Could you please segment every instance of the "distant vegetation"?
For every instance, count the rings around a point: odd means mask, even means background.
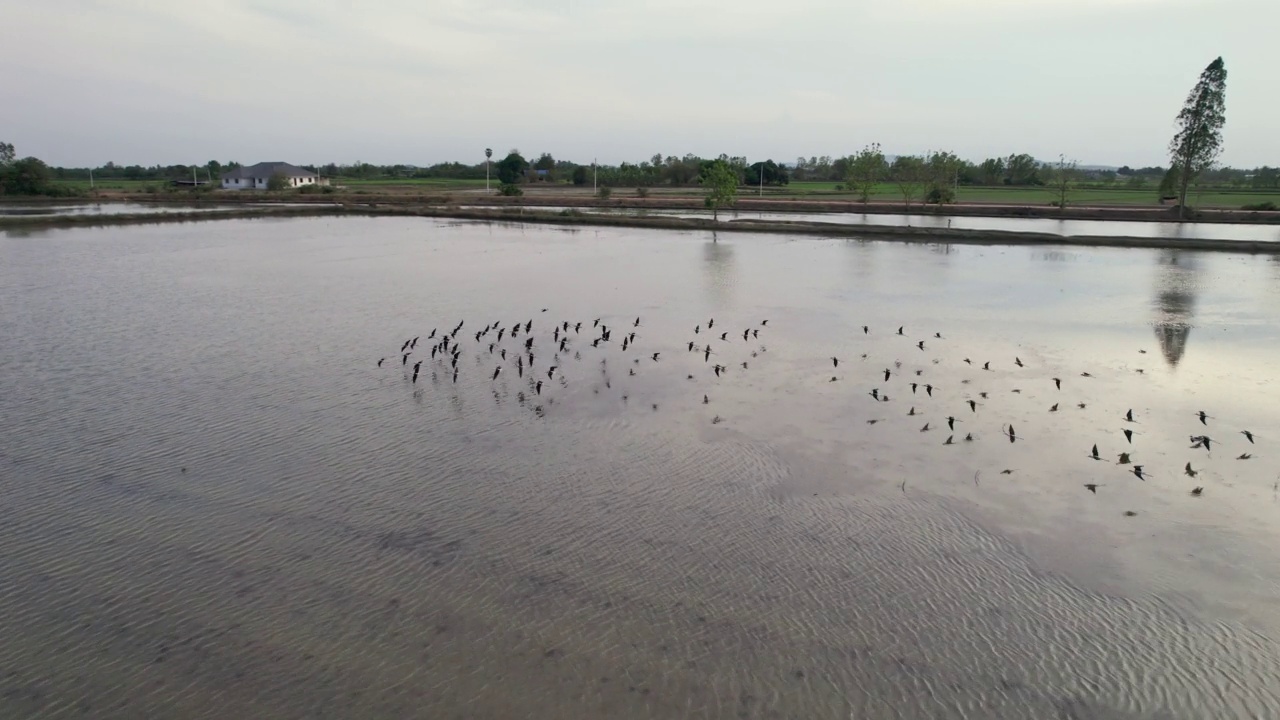
[[[12,143],[0,142],[0,195],[33,196],[65,196],[77,194],[74,189],[59,185],[53,182],[52,172],[44,162],[35,157],[17,158],[16,149]]]

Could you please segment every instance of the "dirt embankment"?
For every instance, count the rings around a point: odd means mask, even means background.
[[[551,224],[563,226],[607,226],[721,233],[746,232],[889,240],[933,244],[1024,245],[1166,248],[1252,253],[1280,253],[1280,244],[1237,240],[1152,238],[1117,236],[1067,236],[1034,232],[839,224],[807,221],[734,220],[717,222],[707,218],[619,215],[566,211],[543,211],[525,206],[468,208],[378,203],[342,204],[329,203],[285,207],[251,206],[236,210],[96,215],[24,216],[0,218],[0,230],[112,225],[178,223],[231,219],[318,216],[413,217],[446,218],[486,222]]]
[[[324,194],[221,192],[191,194],[147,195],[117,191],[101,191],[96,199],[152,203],[208,205],[215,204],[370,204],[394,206],[414,206],[559,207],[672,210],[700,210],[705,207],[702,195],[664,192],[646,197],[631,196],[602,199],[581,193],[541,190],[518,197],[487,195],[471,190],[423,192],[360,190]],[[1163,206],[1069,206],[1064,210],[1046,205],[979,203],[958,203],[941,206],[914,204],[908,207],[899,202],[862,202],[800,196],[743,197],[737,200],[734,208],[741,211],[815,213],[916,214],[947,216],[1034,218],[1150,222],[1179,222],[1177,208]],[[1221,209],[1190,210],[1189,221],[1217,223],[1280,224],[1280,212]]]

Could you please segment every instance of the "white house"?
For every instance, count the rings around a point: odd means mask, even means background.
[[[287,187],[293,188],[317,184],[327,184],[316,174],[307,170],[285,162],[263,162],[251,166],[243,167],[221,174],[221,188],[228,190],[266,189],[270,178],[277,174],[284,176]]]

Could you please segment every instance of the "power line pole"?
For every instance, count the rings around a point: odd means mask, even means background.
[[[593,194],[598,192],[597,187],[597,159],[593,157]]]
[[[760,174],[759,191],[759,196],[762,197],[763,195],[763,180],[764,164],[765,163],[761,162]]]

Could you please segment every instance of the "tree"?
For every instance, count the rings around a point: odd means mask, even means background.
[[[289,184],[289,180],[287,176],[280,172],[276,172],[269,177],[266,188],[269,191],[282,191],[288,188]]]
[[[28,157],[0,165],[0,194],[25,195],[53,195],[60,194],[51,182],[52,174],[46,164],[37,158]]]
[[[955,201],[955,187],[958,183],[959,173],[963,163],[955,154],[944,151],[936,151],[926,157],[924,165],[924,202],[934,204],[944,204]]]
[[[846,173],[845,177],[846,187],[856,192],[864,206],[868,201],[876,186],[884,177],[888,166],[887,162],[881,150],[879,143],[872,143],[847,160],[846,167]]]
[[[1211,167],[1220,152],[1222,144],[1221,131],[1225,123],[1225,89],[1227,74],[1222,57],[1218,57],[1205,68],[1186,100],[1176,119],[1178,130],[1170,143],[1171,164],[1176,171],[1177,193],[1180,217],[1186,218],[1186,196],[1189,185],[1198,175]]]
[[[1044,185],[1038,174],[1039,164],[1030,154],[1011,154],[1006,162],[1006,184],[1018,186]]]
[[[1068,201],[1068,197],[1072,184],[1076,179],[1078,166],[1076,161],[1067,161],[1064,155],[1060,155],[1058,163],[1048,166],[1052,189],[1057,197],[1055,203],[1061,211],[1065,211]]]
[[[738,182],[738,177],[727,161],[718,159],[707,164],[703,169],[700,179],[701,183],[709,190],[705,200],[706,206],[713,210],[713,221],[718,221],[718,212],[721,207],[731,206],[736,198]]]
[[[572,172],[572,183],[577,186],[582,186],[586,184],[587,180],[587,168],[584,166],[576,166]]]
[[[891,177],[902,195],[905,207],[909,209],[912,201],[920,194],[925,184],[926,172],[925,161],[919,156],[897,156],[891,168]]]
[[[769,185],[789,185],[789,178],[786,168],[770,160],[754,163],[745,169],[745,179],[748,184],[762,183]]]
[[[518,150],[513,149],[505,158],[496,164],[498,178],[502,184],[515,184],[522,178],[529,169],[529,163],[519,154]]]
[[[8,166],[15,160],[15,149],[14,145],[10,143],[0,142],[0,167]]]
[[[1005,164],[1003,158],[988,158],[977,167],[979,180],[982,185],[998,185],[1002,183],[1005,177]]]
[[[1161,203],[1169,199],[1177,199],[1178,195],[1178,170],[1172,167],[1165,172],[1159,186],[1158,191]]]
[[[553,172],[555,169],[556,163],[553,157],[548,153],[542,153],[539,157],[533,164],[533,169],[546,172],[544,178],[548,181],[553,180]]]

